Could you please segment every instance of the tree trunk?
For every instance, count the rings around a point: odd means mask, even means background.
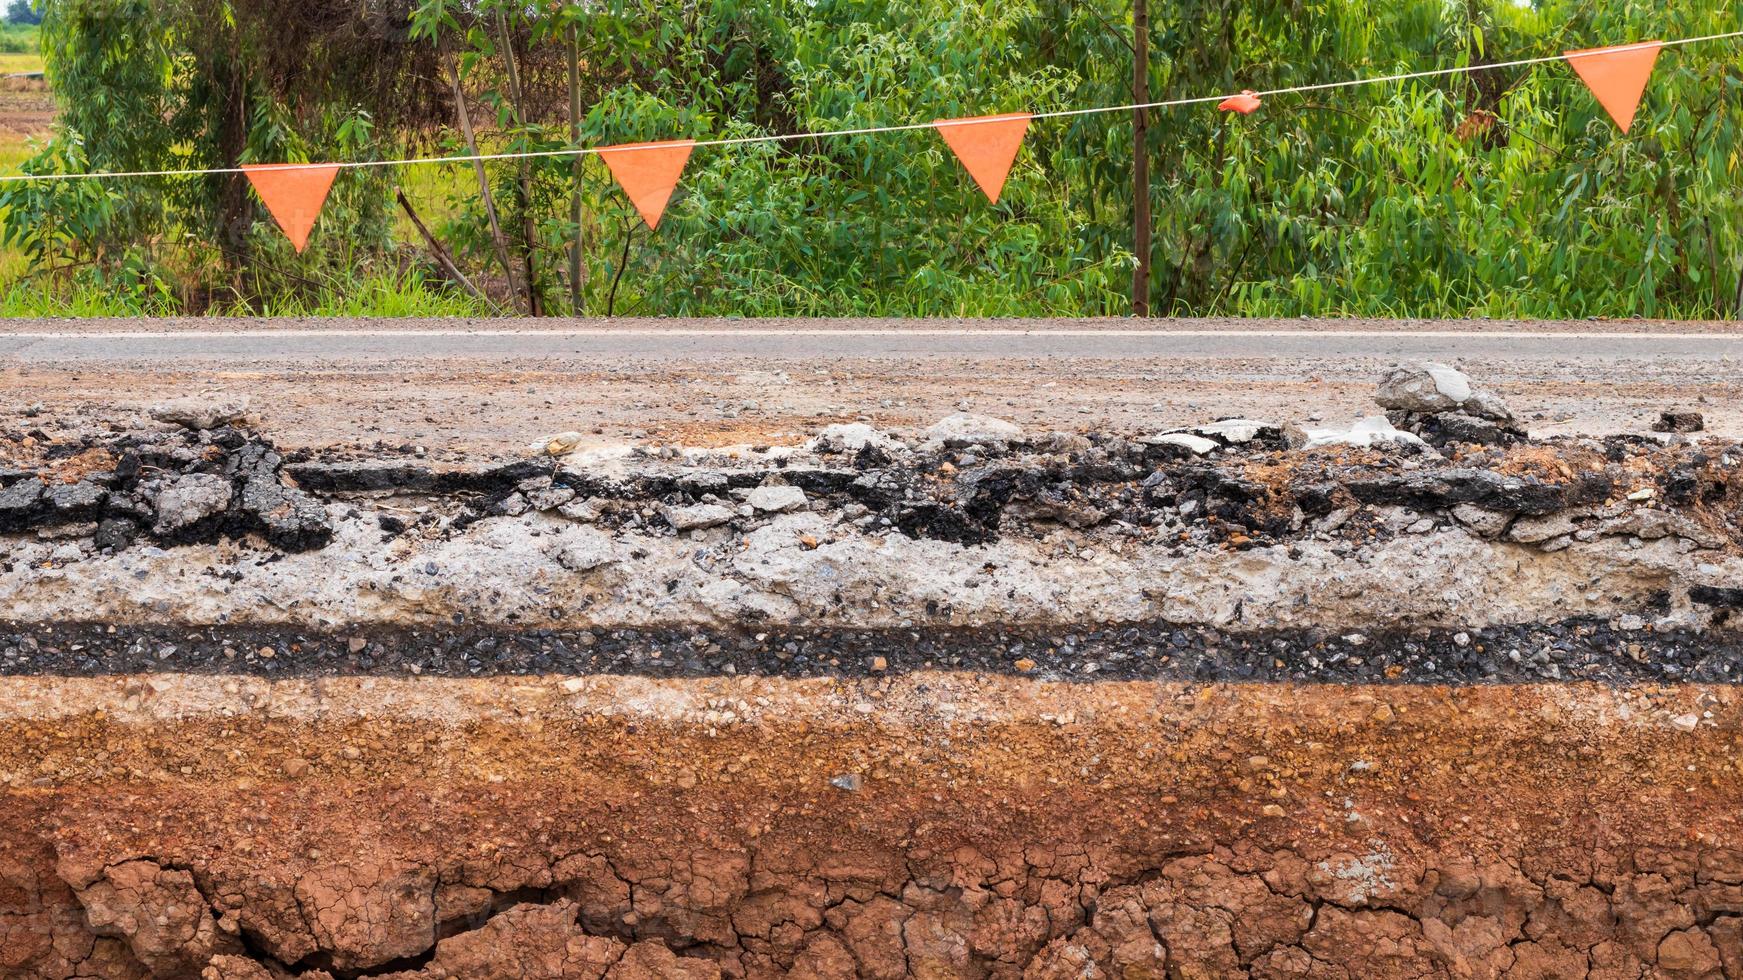
[[[480,188],[481,200],[485,210],[495,250],[504,272],[511,298],[516,294],[515,277],[491,192],[485,165],[482,160],[473,160],[474,167]],[[449,68],[455,99],[458,118],[469,156],[478,157],[478,150],[457,65],[450,64]]]
[[[232,30],[226,44],[215,47],[211,65],[211,74],[221,99],[217,114],[217,149],[224,168],[239,168],[247,147],[249,109],[246,84],[239,67],[240,41]],[[250,271],[251,261],[249,234],[255,213],[246,174],[229,173],[210,177],[220,183],[218,195],[219,246],[235,298],[240,299],[252,291],[243,280]]]
[[[1134,102],[1141,107],[1134,110],[1134,145],[1133,178],[1134,213],[1133,242],[1135,261],[1132,289],[1132,311],[1134,316],[1145,317],[1150,316],[1151,216],[1147,145],[1147,111],[1142,105],[1150,101],[1148,79],[1148,38],[1149,30],[1147,0],[1133,0],[1133,41],[1134,61],[1132,93]]]
[[[467,279],[457,266],[448,250],[428,229],[401,188],[395,187],[396,199],[416,230],[425,242],[430,253],[447,277],[471,296],[487,304],[489,300]]]
[[[523,157],[519,162],[519,180],[517,197],[522,219],[522,243],[523,277],[529,313],[534,316],[544,316],[542,297],[538,288],[535,263],[536,225],[532,213],[530,161]],[[524,133],[526,124],[525,103],[507,19],[500,7],[496,14],[498,28],[516,126]]]
[[[574,238],[571,246],[569,260],[570,312],[572,316],[579,316],[583,308],[582,294],[585,285],[584,236],[582,224],[582,187],[583,156],[576,154],[573,159],[573,181],[570,218],[574,228]],[[569,52],[570,142],[572,149],[579,149],[581,115],[579,35],[577,27],[571,24]]]

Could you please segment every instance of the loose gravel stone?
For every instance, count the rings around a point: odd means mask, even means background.
[[[804,493],[800,488],[789,486],[760,486],[750,491],[746,501],[756,511],[768,513],[784,513],[805,508],[807,501]]]
[[[965,413],[957,413],[944,418],[926,431],[927,440],[952,448],[997,443],[1009,443],[1022,439],[1023,430],[1013,423],[988,416]]]
[[[232,498],[232,486],[230,480],[211,474],[192,474],[168,482],[153,497],[153,506],[157,516],[153,526],[153,532],[162,535],[175,535],[210,519],[220,516],[229,508]]]
[[[196,430],[209,430],[236,423],[245,418],[251,401],[245,396],[217,395],[176,399],[159,403],[150,408],[149,413],[156,420]]]

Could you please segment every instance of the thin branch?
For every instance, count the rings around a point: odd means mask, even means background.
[[[484,161],[475,158],[473,163],[480,189],[481,200],[487,216],[494,247],[507,279],[511,295],[515,293],[515,278],[489,184]],[[478,154],[477,146],[457,65],[450,63],[449,68],[455,98],[457,114],[469,154],[476,158]]]
[[[432,256],[450,280],[457,284],[472,297],[483,302],[499,315],[503,312],[471,283],[460,270],[449,252],[431,233],[420,218],[402,189],[395,187],[395,195],[398,202],[426,244]]]
[[[621,257],[608,295],[607,314],[608,318],[615,315],[615,298],[617,294],[619,284],[626,270],[635,228],[635,222],[632,217],[624,232],[624,242]]]

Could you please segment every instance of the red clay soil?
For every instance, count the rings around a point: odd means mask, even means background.
[[[14,708],[0,716],[0,974],[9,977],[743,977],[1743,977],[1743,837],[1739,836],[1743,699],[1731,688],[1618,689],[1576,685],[1467,688],[1038,683],[1018,678],[919,675],[885,681],[379,681],[268,682],[215,679],[7,680]]]

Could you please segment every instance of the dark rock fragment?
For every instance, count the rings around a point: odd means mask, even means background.
[[[33,516],[39,511],[45,488],[40,479],[32,477],[13,484],[0,492],[0,530],[12,531],[28,526]]]
[[[119,552],[129,547],[137,534],[139,528],[130,520],[119,518],[112,518],[101,521],[94,537],[95,545],[100,549]]]
[[[1493,510],[1533,515],[1547,514],[1569,508],[1602,502],[1613,489],[1613,480],[1602,474],[1583,474],[1568,484],[1547,483],[1533,478],[1505,476],[1488,470],[1462,467],[1351,479],[1344,486],[1357,500],[1369,504],[1397,504],[1423,511],[1471,503]]]
[[[85,520],[95,515],[108,495],[108,491],[93,482],[81,481],[73,484],[57,484],[48,488],[44,495],[44,499],[57,520],[66,521]]]
[[[1668,433],[1691,433],[1704,431],[1704,418],[1701,412],[1671,410],[1662,412],[1652,427],[1654,431]]]
[[[1743,608],[1743,588],[1707,586],[1692,586],[1689,591],[1690,600],[1698,604],[1729,608]]]
[[[278,472],[280,455],[264,445],[252,444],[242,448],[233,459],[234,469],[242,484],[241,509],[273,545],[291,551],[306,550],[322,546],[332,538],[333,528],[324,508],[315,498],[282,482]]]
[[[1528,435],[1524,430],[1509,424],[1460,412],[1425,414],[1394,412],[1387,417],[1395,426],[1416,435],[1439,450],[1450,443],[1463,443],[1490,446],[1511,446],[1527,441]]]

